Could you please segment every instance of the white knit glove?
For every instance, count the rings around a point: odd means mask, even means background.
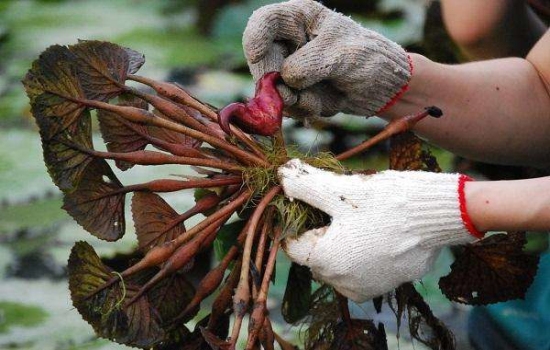
[[[286,239],[285,249],[290,258],[299,264],[309,266],[315,278],[330,284],[343,295],[357,302],[361,302],[391,291],[402,283],[418,279],[429,271],[442,246],[468,243],[483,235],[473,228],[466,213],[463,190],[467,176],[456,174],[440,174],[416,171],[399,172],[390,170],[371,175],[341,175],[318,169],[294,159],[279,168],[279,176],[286,195],[290,198],[301,200],[329,214],[333,218],[330,226],[305,232],[297,239]]]
[[[265,6],[255,11],[250,18],[243,36],[244,51],[253,77],[257,80],[269,71],[280,71],[286,85],[280,84],[279,89],[285,102],[285,112],[294,117],[308,117],[331,116],[340,111],[365,116],[372,116],[405,91],[412,72],[412,65],[406,52],[397,44],[377,33],[364,28],[348,17],[330,10],[317,2],[310,0],[294,0]]]

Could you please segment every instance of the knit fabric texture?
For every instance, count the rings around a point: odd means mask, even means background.
[[[350,18],[329,9],[317,2],[309,0],[293,0],[286,2],[264,6],[254,12],[249,20],[243,36],[243,46],[250,69],[255,81],[269,71],[280,71],[285,84],[280,84],[279,88],[285,103],[285,113],[297,118],[310,117],[328,117],[340,112],[366,116],[372,116],[389,102],[407,85],[411,75],[411,68],[407,54],[402,47],[374,31],[364,28]]]
[[[286,195],[305,202],[325,212],[332,217],[331,225],[303,233],[298,239],[288,239],[285,243],[285,249],[290,258],[299,264],[309,266],[316,278],[332,285],[341,293],[354,301],[361,302],[386,293],[403,283],[421,278],[431,267],[441,248],[445,246],[468,243],[475,240],[464,225],[461,215],[458,191],[460,174],[439,174],[419,171],[413,172],[384,171],[373,175],[341,175],[315,168],[296,159],[290,161],[279,169],[279,176]]]

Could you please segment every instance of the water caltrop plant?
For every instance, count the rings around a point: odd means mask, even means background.
[[[177,84],[156,81],[136,74],[145,61],[142,53],[107,42],[81,41],[71,46],[54,45],[45,50],[33,64],[23,81],[41,137],[46,166],[53,181],[64,194],[63,208],[90,234],[107,241],[116,241],[126,233],[125,211],[127,197],[131,194],[131,212],[137,238],[135,253],[120,257],[115,269],[99,257],[89,243],[77,242],[72,249],[68,263],[69,283],[73,304],[98,335],[116,342],[143,349],[236,349],[244,318],[249,318],[245,349],[273,349],[276,341],[283,350],[296,348],[273,330],[266,303],[278,252],[284,244],[284,238],[329,223],[327,215],[302,203],[287,201],[277,180],[277,168],[291,158],[299,158],[315,166],[347,174],[341,161],[359,154],[375,143],[391,138],[390,169],[438,171],[437,161],[409,129],[425,116],[441,117],[439,108],[430,107],[416,115],[403,117],[392,122],[379,134],[340,155],[323,154],[309,155],[300,154],[286,146],[281,129],[283,103],[275,86],[281,76],[276,72],[269,73],[257,82],[256,96],[245,103],[233,103],[220,110],[198,100]],[[472,304],[483,304],[523,297],[536,271],[537,257],[523,253],[524,234],[495,235],[466,247],[453,266],[451,274],[441,279],[440,287],[451,300]],[[304,346],[309,349],[387,349],[384,324],[351,318],[346,299],[325,284],[314,290],[309,269],[292,263],[282,304],[283,318],[290,323],[303,323],[305,332]],[[372,300],[379,312],[384,300],[395,312],[399,324],[406,311],[411,335],[434,349],[453,349],[453,335],[435,316],[412,284],[407,283],[388,295]],[[151,166],[173,164],[190,167],[197,175],[178,176],[133,184],[122,184],[111,168],[112,163],[123,172],[137,165]],[[197,256],[214,245],[219,248],[220,260],[193,282],[189,277]],[[194,190],[195,204],[179,214],[159,193]],[[107,151],[95,150],[92,140],[92,117],[96,118]],[[200,214],[205,217],[190,228],[187,220]],[[205,307],[203,301],[210,296],[212,301]],[[466,271],[477,271],[469,278]]]

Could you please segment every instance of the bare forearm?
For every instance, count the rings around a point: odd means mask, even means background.
[[[506,181],[478,181],[468,182],[465,187],[467,210],[476,228],[481,231],[498,230],[510,231],[519,230],[550,230],[550,177],[543,177],[534,179]]]
[[[442,0],[442,11],[446,27],[450,35],[459,46],[465,55],[471,60],[476,60],[515,56],[523,58],[547,28],[530,8],[526,1],[510,0]]]
[[[530,165],[543,167],[550,164],[550,152],[544,147],[548,142],[550,131],[550,98],[547,89],[537,70],[528,60],[517,58],[510,58],[476,62],[452,66],[435,63],[419,55],[412,55],[415,69],[410,84],[410,88],[393,108],[381,115],[388,119],[398,116],[413,113],[427,105],[436,105],[444,111],[444,117],[436,120],[426,120],[418,125],[416,131],[431,142],[465,157],[472,159],[503,164]]]

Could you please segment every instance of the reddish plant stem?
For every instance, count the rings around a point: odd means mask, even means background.
[[[236,210],[248,201],[252,194],[249,190],[243,190],[243,191],[234,195],[229,199],[229,203],[224,206],[213,214],[209,216],[185,233],[175,238],[174,241],[178,246],[186,242],[196,234],[210,225],[221,217],[227,215],[231,216]]]
[[[183,145],[171,143],[152,136],[136,127],[136,124],[129,121],[123,118],[118,115],[114,115],[116,119],[134,132],[139,135],[153,145],[168,152],[178,156],[198,158],[205,158],[207,157],[197,149],[192,147],[188,147]]]
[[[235,321],[231,336],[231,344],[230,349],[234,350],[238,339],[243,318],[248,308],[248,304],[250,299],[250,290],[249,279],[252,245],[257,227],[258,223],[267,207],[272,200],[281,190],[281,186],[275,186],[267,192],[267,194],[262,198],[251,217],[249,220],[250,224],[247,231],[245,244],[243,252],[242,266],[241,271],[239,284],[235,293],[233,303],[234,307]]]
[[[261,230],[260,237],[257,244],[257,248],[255,260],[255,265],[259,275],[261,275],[263,262],[267,239],[268,234],[267,233],[269,229],[273,227],[273,210],[269,210]],[[252,294],[254,299],[257,299],[258,288],[254,282],[252,285]]]
[[[214,329],[221,316],[224,314],[231,304],[233,294],[239,280],[239,271],[241,270],[242,262],[240,259],[235,262],[234,266],[226,280],[224,285],[217,296],[212,305],[212,310],[210,318],[208,324],[207,328],[211,330]]]
[[[146,268],[159,265],[167,261],[177,248],[192,238],[198,233],[210,226],[214,224],[219,220],[223,220],[230,217],[236,210],[248,200],[251,195],[250,191],[244,190],[231,202],[215,213],[209,216],[184,234],[179,236],[175,239],[162,245],[156,246],[147,252],[145,256],[138,262],[119,274],[113,277],[102,286],[99,287],[87,296],[85,300],[89,298],[119,281],[121,277],[127,277]]]
[[[419,113],[414,115],[409,115],[395,119],[388,123],[384,129],[373,137],[358,145],[336,156],[336,159],[340,161],[350,158],[363,152],[372,146],[387,139],[396,134],[405,132],[413,128],[416,123],[429,115],[436,117],[441,116],[441,111],[435,107],[430,107]]]
[[[157,126],[181,133],[188,136],[208,143],[213,146],[221,149],[231,154],[242,161],[246,164],[252,165],[269,166],[266,161],[254,155],[228,143],[220,139],[166,119],[161,118],[145,110],[134,107],[114,105],[99,101],[77,98],[63,96],[74,102],[82,104],[92,108],[96,108],[110,111],[132,122]]]
[[[229,290],[225,292],[225,296],[219,295],[214,302],[212,309],[211,321],[216,314],[218,317],[222,315],[231,302],[231,297],[236,286],[239,280],[242,263],[242,259],[240,259],[238,265],[233,267],[231,274],[235,278],[234,283],[232,282]],[[221,270],[227,269],[228,266],[238,255],[251,222],[249,220],[237,238],[237,242],[227,252],[219,266]],[[193,309],[188,307],[188,313]],[[206,297],[206,294],[200,301]],[[186,314],[185,310],[182,314]],[[190,304],[194,302],[191,300]]]
[[[285,141],[282,128],[280,128],[275,134],[273,138],[273,140],[274,148],[283,152],[285,156],[288,160],[288,155]]]
[[[237,127],[232,125],[231,130],[234,136],[245,145],[253,152],[253,154],[262,159],[267,162],[267,158],[265,154],[255,142],[254,140],[253,140],[245,133]]]
[[[229,265],[238,255],[238,250],[236,247],[232,247],[224,257],[218,266],[207,273],[207,274],[200,282],[192,299],[183,311],[176,317],[175,321],[185,319],[203,300],[214,292],[222,282],[225,272]]]
[[[223,135],[209,128],[192,117],[186,111],[179,107],[170,100],[157,96],[145,93],[135,89],[130,89],[131,93],[148,102],[160,112],[169,118],[173,118],[181,122],[185,125],[194,129],[218,138],[221,140],[226,141],[219,135]]]
[[[175,84],[160,82],[144,77],[136,75],[128,75],[128,79],[147,85],[154,89],[157,93],[170,99],[176,102],[187,106],[193,108],[213,121],[217,123],[218,117],[217,113],[210,108],[193,97],[182,88]],[[243,143],[258,157],[266,161],[265,155],[253,140],[241,130],[233,126],[232,131],[237,138]]]
[[[187,264],[197,253],[201,247],[203,242],[211,236],[216,234],[221,226],[228,220],[230,215],[226,215],[226,216],[218,220],[206,228],[188,243],[179,247],[169,258],[163,265],[160,271],[154,276],[144,285],[140,289],[135,295],[126,305],[130,305],[136,301],[145,293],[164,278],[172,274]]]
[[[144,268],[158,265],[165,262],[173,253],[176,249],[191,239],[197,234],[206,229],[210,226],[215,224],[220,219],[226,220],[242,205],[248,200],[251,195],[249,191],[246,190],[231,197],[235,199],[218,211],[208,217],[183,234],[177,237],[173,240],[161,246],[158,246],[150,250],[142,260],[121,274],[125,278],[125,273],[128,274],[134,273]],[[154,253],[156,249],[160,252],[158,254]],[[135,271],[130,271],[133,269],[138,269]],[[150,259],[147,257],[151,255]]]
[[[336,292],[336,297],[337,297],[340,308],[341,313],[344,321],[349,329],[353,329],[353,326],[350,313],[349,310],[348,303],[348,299],[344,296],[338,292]]]
[[[181,223],[195,215],[203,212],[213,208],[223,199],[214,193],[210,193],[212,194],[207,195],[196,202],[194,206],[185,212],[179,215],[166,225],[165,229],[159,232],[152,238],[148,241],[142,243],[141,247],[147,247],[153,242],[170,230]]]
[[[235,176],[227,176],[220,178],[186,180],[186,181],[167,179],[154,180],[146,183],[125,186],[125,187],[119,190],[113,191],[114,192],[126,193],[134,191],[166,192],[172,192],[186,189],[197,188],[208,188],[232,185],[237,185],[242,183],[242,178]]]
[[[274,333],[270,319],[267,316],[264,320],[264,324],[262,328],[260,330],[260,336],[259,334],[260,341],[263,346],[266,350],[274,350],[274,342],[275,340]]]
[[[218,125],[219,115],[212,108],[196,99],[185,91],[182,87],[176,83],[171,85],[173,86],[176,93],[180,90],[179,96],[175,96],[175,101],[183,104],[195,109],[207,117]],[[261,149],[251,137],[235,126],[231,126],[231,130],[234,136],[251,150],[254,154],[267,161],[267,158]]]
[[[186,307],[172,322],[176,322],[181,320],[185,320],[188,315],[207,297],[212,294],[220,284],[223,278],[224,274],[230,263],[236,259],[243,241],[246,235],[250,222],[247,223],[237,238],[237,244],[232,246],[228,251],[218,266],[207,274],[200,283],[193,298]],[[211,325],[213,321],[214,316],[219,317],[225,312],[231,301],[231,297],[238,282],[239,274],[241,267],[242,260],[239,260],[233,268],[231,273],[226,282],[225,291],[221,291],[220,294],[216,299],[212,307],[212,314],[208,324]],[[209,326],[208,328],[213,328]]]
[[[261,327],[264,323],[267,311],[266,303],[270,280],[275,267],[276,257],[280,243],[280,237],[282,229],[280,227],[276,227],[273,239],[273,242],[268,259],[265,270],[260,291],[254,305],[250,320],[251,329],[249,332],[246,349],[251,350],[257,338]]]
[[[167,179],[155,180],[145,183],[130,185],[119,188],[110,192],[98,195],[80,203],[82,204],[99,200],[115,195],[138,191],[157,192],[173,192],[186,189],[197,188],[208,188],[242,184],[242,179],[239,177],[231,176],[227,176],[222,178],[189,180],[185,181]]]
[[[138,165],[153,165],[176,164],[190,165],[197,166],[201,166],[219,169],[234,173],[239,173],[242,171],[242,167],[238,165],[209,159],[176,156],[169,154],[160,152],[144,150],[128,152],[104,152],[86,148],[74,143],[66,144],[70,147],[75,148],[82,152],[98,158],[115,160],[119,161],[123,161]]]
[[[262,269],[262,265],[264,258],[265,249],[267,240],[269,236],[269,230],[273,228],[273,223],[274,211],[270,209],[266,216],[265,222],[262,228],[261,234],[258,242],[258,246],[255,261],[256,266],[257,270],[261,273]]]
[[[78,203],[82,204],[97,201],[108,197],[126,193],[139,191],[156,192],[171,192],[193,188],[208,188],[242,184],[242,179],[238,177],[227,177],[212,179],[204,179],[183,181],[167,179],[155,180],[145,183],[126,186],[110,191],[111,192],[101,194]]]

